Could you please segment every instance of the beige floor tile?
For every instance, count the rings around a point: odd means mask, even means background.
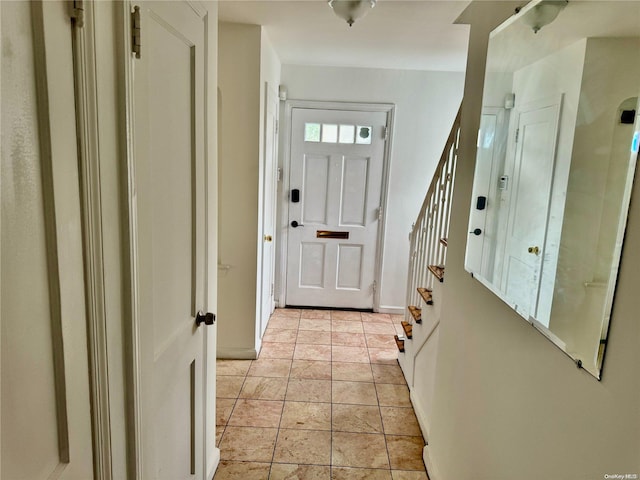
[[[331,339],[332,345],[340,345],[349,346],[366,347],[366,342],[364,334],[360,333],[336,332],[332,332]]]
[[[342,467],[332,467],[332,480],[391,480],[391,473],[389,470]]]
[[[260,400],[284,400],[288,382],[287,378],[250,377],[247,377],[245,381],[239,396],[240,398],[244,398]]]
[[[370,468],[389,468],[389,461],[384,436],[380,434],[348,433],[343,432],[333,432],[332,437],[332,465],[339,466]]]
[[[295,350],[293,358],[297,360],[310,360],[327,361],[331,361],[331,345],[312,345],[296,344]]]
[[[374,313],[362,313],[361,316],[363,322],[373,323],[371,322],[380,323],[391,323],[392,319],[392,316],[388,314]]]
[[[332,360],[340,362],[369,363],[368,350],[364,347],[337,345],[332,346]]]
[[[297,338],[297,330],[289,329],[282,329],[268,327],[262,339],[263,342],[290,343],[295,343]]]
[[[294,350],[296,345],[295,343],[283,343],[267,342],[263,342],[261,348],[259,356],[260,359],[269,358],[273,358],[292,359]]]
[[[265,480],[268,478],[270,467],[270,463],[242,462],[222,461],[219,464],[214,477],[214,480]]]
[[[311,379],[330,380],[332,377],[331,366],[331,362],[308,360],[293,360],[291,371],[290,378],[300,378]]]
[[[394,332],[387,334],[381,334],[365,333],[368,348],[390,348],[395,347]]]
[[[289,401],[320,402],[331,402],[331,380],[299,379],[290,378],[285,399]]]
[[[331,425],[332,411],[331,404],[327,403],[303,402],[293,402],[287,401],[284,405],[280,428],[291,429],[320,430],[331,430]]]
[[[380,407],[384,429],[384,433],[388,435],[398,435],[421,436],[422,433],[415,415],[413,408],[399,407],[384,407]]]
[[[392,469],[413,470],[424,471],[425,469],[422,453],[423,455],[424,442],[422,437],[398,436],[391,436],[387,435],[386,440],[390,463]]]
[[[216,398],[216,425],[223,426],[227,424],[233,410],[234,404],[235,406],[236,399],[222,398]]]
[[[393,348],[368,348],[370,360],[371,364],[397,364],[398,354],[397,346]]]
[[[258,359],[253,362],[248,372],[248,376],[277,377],[288,377],[291,366],[291,360],[285,359]]]
[[[216,426],[216,439],[215,441],[216,447],[219,447],[220,442],[225,430],[225,427],[223,426]]]
[[[365,382],[373,382],[373,377],[371,367],[371,365],[367,363],[353,363],[332,361],[332,379],[335,380]]]
[[[331,312],[331,319],[334,320],[357,321],[361,321],[361,313],[352,311],[342,311],[336,310]]]
[[[332,320],[331,322],[332,328],[332,332],[355,333],[363,333],[363,328],[361,322],[348,321],[342,320]]]
[[[274,428],[241,427],[227,426],[220,443],[221,459],[228,460],[262,462],[271,462],[275,446],[278,429]]]
[[[300,330],[317,331],[325,331],[331,332],[331,321],[324,319],[312,319],[302,318],[300,321]]]
[[[399,365],[387,365],[373,364],[372,368],[374,380],[377,383],[381,383],[396,384],[405,385],[406,381]]]
[[[252,360],[228,360],[220,359],[216,361],[216,374],[219,376],[224,375],[241,376],[245,376],[252,363]]]
[[[278,428],[283,408],[283,401],[256,400],[246,399],[238,399],[232,414],[227,425],[234,426]]]
[[[405,385],[383,384],[375,384],[380,406],[412,407],[410,400],[408,387]]]
[[[370,322],[363,322],[363,328],[365,333],[372,334],[396,335],[396,330],[391,322],[386,323]]]
[[[392,480],[429,480],[426,472],[415,471],[411,471],[393,470],[392,473]]]
[[[237,398],[239,394],[243,384],[245,377],[243,376],[217,376],[216,381],[216,397],[221,398]]]
[[[303,330],[299,330],[298,335],[297,344],[308,344],[327,345],[331,345],[331,333],[325,331]]]
[[[299,318],[302,310],[293,308],[276,308],[273,313],[272,317],[280,317]]]
[[[332,403],[368,405],[378,405],[375,387],[372,383],[341,381],[333,381],[332,386]]]
[[[271,469],[269,480],[331,480],[331,468],[328,466],[308,465],[286,464],[273,463]]]
[[[268,323],[268,328],[275,329],[290,329],[297,330],[299,326],[300,320],[296,316],[295,318],[284,316],[272,316]]]
[[[334,404],[332,408],[332,420],[331,427],[332,431],[363,433],[383,433],[379,406],[348,405],[342,404]]]
[[[301,318],[314,319],[320,319],[331,320],[331,310],[306,309],[301,310]]]
[[[276,445],[273,461],[279,463],[286,463],[318,465],[330,465],[331,459],[331,432],[304,430],[280,429]]]

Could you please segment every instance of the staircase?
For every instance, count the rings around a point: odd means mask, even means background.
[[[454,185],[460,124],[460,110],[459,110],[418,216],[412,228],[410,236],[410,253],[407,289],[407,310],[402,324],[403,334],[395,337],[399,350],[399,362],[411,392],[411,399],[425,439],[428,441],[429,422],[433,392],[440,320],[440,303],[445,275],[445,268],[452,194]]]

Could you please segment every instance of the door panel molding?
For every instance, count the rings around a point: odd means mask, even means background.
[[[354,111],[367,112],[385,112],[387,116],[387,130],[388,134],[385,140],[383,162],[381,189],[381,198],[374,275],[375,285],[381,285],[381,272],[386,224],[386,211],[389,189],[389,175],[391,163],[391,154],[393,143],[395,104],[386,103],[331,102],[308,100],[286,100],[285,105],[283,139],[282,145],[284,145],[282,190],[279,202],[282,208],[279,217],[280,225],[279,227],[282,237],[278,250],[279,261],[278,290],[278,297],[277,302],[279,307],[285,307],[287,302],[286,295],[287,276],[288,224],[290,203],[288,199],[290,185],[292,126],[293,109]],[[373,311],[378,311],[380,307],[380,295],[379,290],[375,289],[373,295]]]

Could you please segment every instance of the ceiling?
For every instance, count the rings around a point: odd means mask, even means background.
[[[265,0],[259,1],[230,0],[219,2],[219,17],[221,21],[252,24],[264,26],[268,36],[283,64],[360,67],[444,71],[465,71],[469,27],[465,25],[453,25],[455,20],[471,1],[465,0],[379,0],[374,8],[350,28],[344,20],[335,16],[325,0],[301,0],[293,1]]]

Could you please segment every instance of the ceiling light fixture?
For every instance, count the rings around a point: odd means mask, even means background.
[[[365,16],[371,8],[372,9],[375,5],[377,0],[328,0],[329,5],[337,16],[345,20],[349,24],[350,28],[357,19]]]
[[[568,4],[568,0],[543,0],[530,9],[524,14],[523,21],[524,23],[533,29],[534,33],[538,33],[541,28],[551,23]]]

